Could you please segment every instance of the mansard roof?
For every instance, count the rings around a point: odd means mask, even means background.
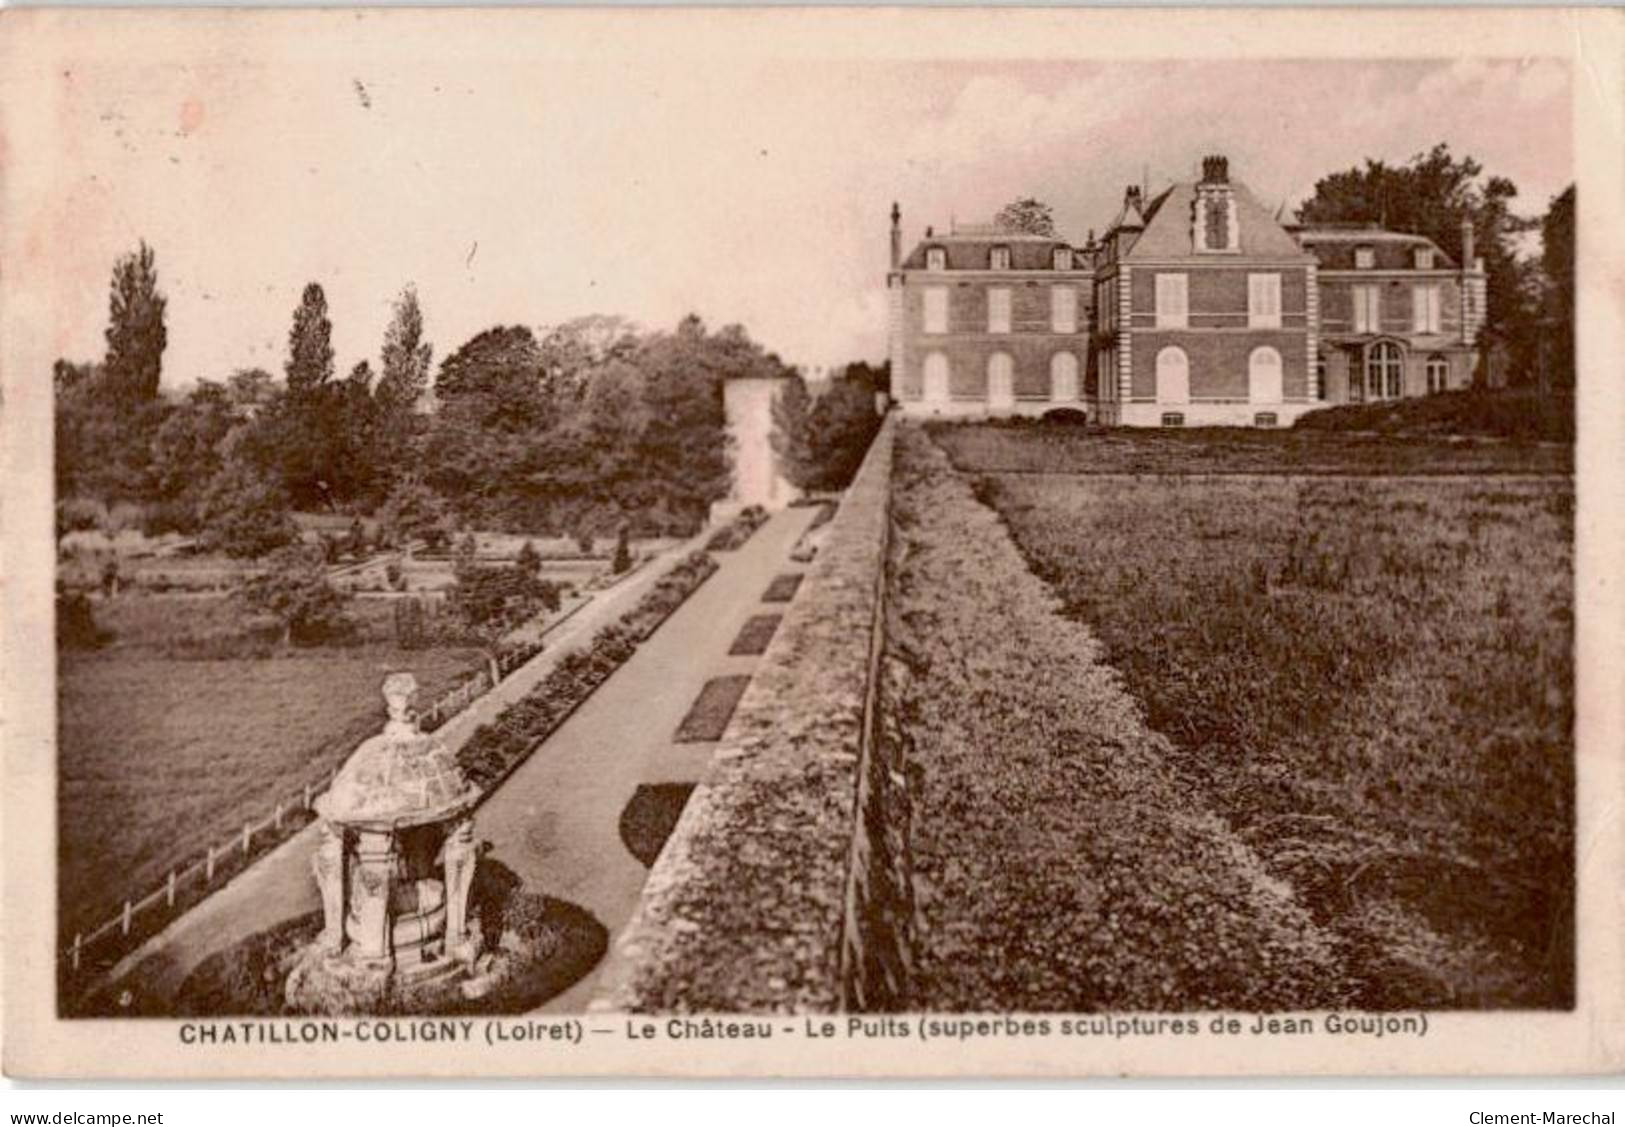
[[[1210,261],[1223,256],[1193,250],[1191,233],[1197,184],[1189,182],[1175,184],[1149,202],[1145,214],[1145,229],[1122,256],[1128,261],[1188,258],[1194,261]],[[1305,257],[1303,249],[1243,183],[1229,181],[1231,197],[1236,207],[1239,230],[1239,253],[1227,257],[1282,259]]]
[[[1432,240],[1425,236],[1383,229],[1374,225],[1342,226],[1332,226],[1295,228],[1292,233],[1304,249],[1314,255],[1321,270],[1356,270],[1355,253],[1358,248],[1369,247],[1373,252],[1373,270],[1415,270],[1415,250],[1433,249],[1435,269],[1454,270],[1457,263]]]
[[[1053,263],[1053,251],[1058,248],[1071,248],[1072,244],[1063,239],[1015,232],[993,234],[979,230],[970,234],[933,235],[919,242],[902,263],[902,269],[925,269],[927,248],[940,248],[945,250],[948,270],[987,270],[989,265],[989,253],[993,247],[1004,246],[1010,249],[1010,270],[1051,270]]]

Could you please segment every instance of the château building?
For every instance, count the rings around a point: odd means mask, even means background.
[[[1152,198],[1133,185],[1103,236],[1079,246],[1064,239],[957,225],[942,235],[927,227],[924,238],[904,256],[900,210],[893,204],[888,288],[892,397],[906,413],[943,416],[1034,415],[1069,407],[1110,426],[1287,425],[1307,410],[1335,403],[1414,396],[1468,385],[1473,379],[1486,296],[1482,261],[1473,256],[1472,228],[1464,223],[1460,264],[1425,237],[1366,226],[1297,227],[1281,223],[1241,183],[1230,180],[1226,157],[1205,157],[1200,181],[1174,184]]]

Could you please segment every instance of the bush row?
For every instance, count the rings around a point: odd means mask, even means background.
[[[752,505],[745,508],[728,524],[714,532],[705,546],[712,551],[730,551],[741,547],[768,518],[766,511],[760,505]]]
[[[473,783],[487,791],[516,767],[532,749],[555,730],[591,693],[634,653],[636,649],[718,566],[703,550],[692,553],[657,582],[636,605],[615,622],[601,629],[588,645],[566,654],[535,688],[488,723],[480,726],[457,752],[458,761]]]

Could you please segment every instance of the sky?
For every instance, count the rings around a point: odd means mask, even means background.
[[[703,65],[635,65],[611,49],[536,62],[519,49],[487,54],[448,51],[384,60],[327,51],[257,62],[252,52],[156,62],[110,57],[53,78],[53,158],[35,169],[41,204],[26,216],[29,256],[49,254],[50,349],[76,361],[101,357],[111,264],[143,238],[153,246],[169,306],[163,384],[175,388],[253,365],[281,374],[291,314],[307,281],[321,282],[329,300],[339,375],[364,358],[376,361],[392,302],[406,283],[417,287],[437,361],[491,324],[547,325],[588,313],[621,314],[646,327],[667,327],[692,310],[714,325],[736,322],[788,361],[810,368],[884,358],[889,207],[900,203],[908,245],[930,224],[985,220],[1004,202],[1029,194],[1051,203],[1062,232],[1079,242],[1114,215],[1127,183],[1192,178],[1203,155],[1217,152],[1266,205],[1296,205],[1322,175],[1376,158],[1400,163],[1442,141],[1518,184],[1522,211],[1535,215],[1574,177],[1568,63],[1549,60],[1084,62],[707,59]]]

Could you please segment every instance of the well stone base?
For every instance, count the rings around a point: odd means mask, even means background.
[[[374,1014],[388,1012],[432,1012],[446,1003],[462,996],[462,985],[470,976],[470,964],[462,958],[445,956],[399,968],[385,962],[374,962],[330,955],[315,944],[300,954],[285,983],[285,999],[290,1010],[299,1013],[339,1015]]]

